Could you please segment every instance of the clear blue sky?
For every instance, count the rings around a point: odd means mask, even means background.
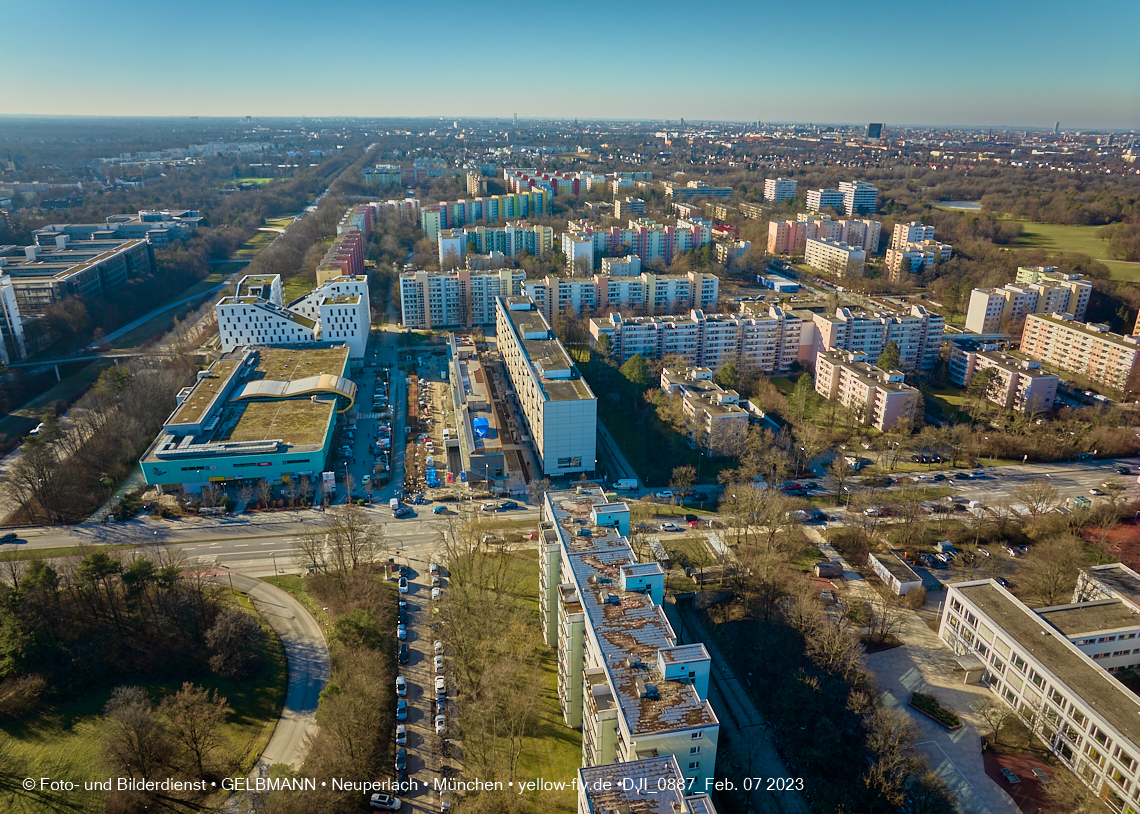
[[[1051,127],[1058,119],[1064,128],[1140,128],[1140,1],[1075,2],[1064,0],[957,0],[953,2],[736,0],[717,3],[635,0],[628,2],[493,2],[301,2],[297,0],[119,4],[77,0],[44,3],[0,0],[5,45],[0,70],[0,114],[478,116],[704,119]]]

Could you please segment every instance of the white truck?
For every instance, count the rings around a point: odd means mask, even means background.
[[[638,488],[637,478],[624,478],[614,481],[612,489],[617,490],[634,490]]]

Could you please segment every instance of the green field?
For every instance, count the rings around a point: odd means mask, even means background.
[[[252,259],[271,242],[276,238],[277,233],[271,232],[257,232],[254,236],[240,246],[233,254],[233,258],[242,259]]]
[[[1108,241],[1098,236],[1103,226],[1079,226],[1052,224],[1022,221],[1022,236],[1016,244],[1017,248],[1026,249],[1043,249],[1047,251],[1066,252],[1086,254],[1108,266],[1111,270],[1114,279],[1133,281],[1140,281],[1140,264],[1108,259]]]
[[[235,179],[234,183],[251,183],[259,185],[266,185],[271,183],[277,179],[269,178],[245,177]]]

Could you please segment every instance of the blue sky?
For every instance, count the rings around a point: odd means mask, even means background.
[[[738,0],[707,4],[671,0],[619,2],[398,2],[200,1],[192,4],[107,4],[84,0],[57,0],[49,5],[21,0],[0,0],[5,46],[0,71],[0,114],[482,116],[703,119],[1050,127],[1059,120],[1064,128],[1140,128],[1140,1],[1128,0],[1076,3],[1059,0],[945,0],[940,3]]]

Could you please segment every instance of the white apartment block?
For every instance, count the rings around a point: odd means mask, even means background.
[[[1123,391],[1130,375],[1140,362],[1140,345],[1135,337],[1110,333],[1106,325],[1089,323],[1083,324],[1066,316],[1031,314],[1026,317],[1020,348],[1022,353],[1059,369],[1076,373],[1112,390]]]
[[[905,384],[904,373],[896,370],[884,370],[869,362],[867,355],[842,351],[825,351],[816,355],[815,390],[825,398],[837,401],[860,417],[863,423],[882,431],[889,431],[900,423],[916,418],[914,414],[918,399],[918,389]]]
[[[0,274],[0,363],[9,364],[22,360],[27,354],[25,342],[23,323],[18,307],[14,289],[10,276]]]
[[[564,278],[549,276],[544,279],[528,281],[522,285],[525,295],[534,300],[548,321],[553,321],[558,316],[571,313],[575,315],[618,309],[661,313],[688,310],[692,308],[715,309],[719,295],[719,279],[715,275],[692,271],[682,275],[668,275],[642,271],[638,277],[613,277],[602,274],[585,277]],[[618,258],[623,262],[631,258]]]
[[[885,262],[891,282],[903,282],[907,274],[924,272],[938,263],[945,262],[953,257],[952,245],[930,240],[919,243],[910,243],[897,248],[892,245],[886,252]]]
[[[279,275],[258,275],[241,278],[235,295],[222,298],[215,306],[222,352],[249,345],[271,345],[323,342],[343,343],[348,347],[350,358],[363,358],[370,328],[370,308],[366,277],[337,277],[287,305],[281,304],[282,290]]]
[[[629,255],[620,257],[602,257],[601,262],[601,272],[603,276],[620,277],[637,277],[641,274],[642,268],[641,259],[635,255]]]
[[[679,370],[662,369],[659,386],[667,393],[681,396],[683,412],[690,422],[689,442],[697,449],[711,456],[732,456],[740,454],[744,449],[750,420],[749,413],[740,406],[740,397],[737,391],[723,388],[712,381],[713,369],[706,367],[692,367]]]
[[[805,247],[805,263],[820,272],[843,278],[862,278],[866,259],[866,252],[858,246],[850,246],[844,242],[825,239],[807,239]]]
[[[818,189],[814,190],[808,190],[806,194],[806,208],[812,212],[819,212],[823,209],[828,208],[832,208],[840,211],[844,211],[844,195],[837,190],[831,189]]]
[[[553,476],[593,471],[596,467],[597,399],[533,302],[525,297],[501,297],[495,298],[498,349],[522,410],[523,417],[545,475]]]
[[[1029,314],[1067,314],[1076,320],[1083,320],[1091,296],[1092,286],[1079,275],[1058,274],[1055,269],[1023,267],[1018,270],[1017,282],[998,289],[976,289],[972,290],[965,326],[967,331],[978,333],[991,333],[999,331],[1003,322],[1008,322],[1014,331],[1018,328],[1022,319]]]
[[[408,271],[400,274],[401,323],[405,328],[428,329],[451,327],[469,328],[473,326],[493,324],[496,320],[495,299],[500,296],[517,296],[521,294],[525,271],[505,268],[485,271],[458,270],[449,272]]]
[[[472,245],[477,254],[488,254],[497,251],[509,257],[514,257],[525,252],[537,257],[544,257],[554,249],[554,231],[552,227],[530,224],[524,221],[509,222],[503,226],[481,226],[462,228],[442,229],[437,232],[436,239],[439,243],[439,258],[442,267],[450,252],[462,259]]]
[[[997,377],[984,395],[988,400],[1004,408],[1030,413],[1047,412],[1052,410],[1059,384],[1059,377],[1042,371],[1040,361],[1025,359],[998,352],[995,345],[981,345],[970,340],[949,342],[950,352],[948,363],[949,381],[960,387],[967,388],[980,370],[993,369]]]
[[[839,307],[834,315],[814,314],[812,318],[819,336],[818,347],[822,351],[845,350],[863,354],[872,359],[877,359],[887,345],[894,342],[900,349],[900,368],[904,370],[918,369],[927,370],[937,361],[945,330],[945,318],[929,312],[921,306],[912,306],[909,312],[886,312],[870,313]]]
[[[982,668],[980,681],[1032,728],[1053,753],[1113,811],[1131,814],[1140,813],[1140,700],[1110,673],[1140,664],[1140,576],[1120,563],[1086,569],[1080,576],[1072,604],[1031,609],[991,579],[949,584],[939,635],[962,660],[974,660]]]
[[[860,247],[869,254],[873,254],[878,251],[882,226],[881,222],[870,219],[862,219],[846,218],[839,221],[841,231],[838,239],[851,245]]]
[[[892,234],[890,248],[897,249],[904,249],[908,244],[921,243],[934,239],[934,227],[925,225],[920,222],[913,221],[909,223],[899,223],[895,225]]]
[[[867,214],[876,212],[878,206],[877,202],[878,192],[877,188],[868,183],[860,182],[840,182],[838,191],[843,195],[843,210],[846,215]]]
[[[772,305],[766,315],[709,314],[695,308],[687,315],[624,318],[613,312],[606,318],[590,319],[591,341],[594,345],[602,334],[609,336],[613,355],[624,362],[637,353],[648,359],[659,359],[671,355],[682,356],[691,366],[718,369],[731,362],[768,373],[789,370],[796,361],[806,361],[814,346],[810,320],[806,326],[801,316]]]
[[[638,217],[644,214],[645,210],[645,202],[642,198],[627,197],[614,203],[614,217],[621,219],[625,219]]]
[[[726,266],[733,264],[751,250],[751,241],[741,240],[734,241],[720,242],[715,244],[716,257],[717,261]]]
[[[777,203],[787,199],[795,198],[797,191],[797,181],[787,178],[777,178],[775,179],[766,179],[764,183],[764,200]]]
[[[566,726],[582,730],[582,766],[600,767],[607,773],[621,773],[648,766],[647,761],[676,759],[680,773],[696,789],[703,789],[715,770],[720,724],[707,699],[712,660],[703,644],[681,644],[663,610],[664,573],[659,562],[639,563],[629,544],[629,509],[625,503],[609,503],[602,488],[584,485],[571,490],[546,492],[543,501],[539,558],[539,618],[546,643],[557,651],[559,696]],[[678,806],[663,814],[679,814],[687,809]],[[656,807],[628,810],[661,811]],[[657,801],[656,793],[646,799]]]

